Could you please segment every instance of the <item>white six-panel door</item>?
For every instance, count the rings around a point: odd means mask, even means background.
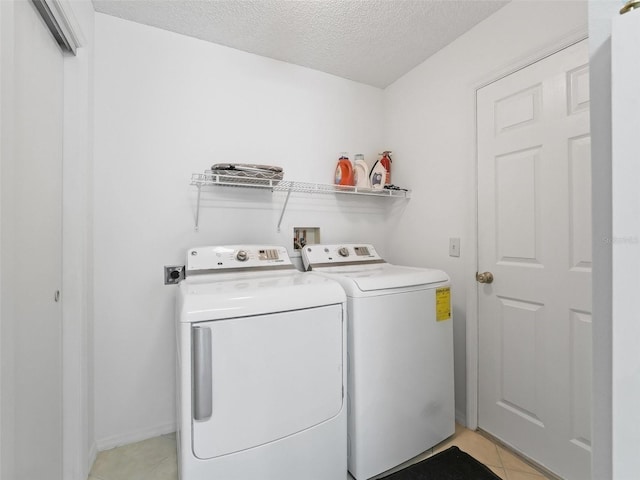
[[[566,479],[584,480],[590,478],[591,360],[591,200],[588,55],[586,42],[581,42],[483,88],[478,93],[478,269],[493,272],[495,280],[490,284],[478,284],[479,312],[479,427]]]

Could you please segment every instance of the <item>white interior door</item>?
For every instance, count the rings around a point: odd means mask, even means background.
[[[12,101],[11,134],[12,155],[2,160],[3,275],[2,290],[3,322],[11,322],[10,335],[13,368],[10,380],[3,378],[3,388],[9,389],[12,396],[13,429],[3,441],[11,443],[14,475],[9,478],[17,480],[62,479],[62,394],[61,349],[61,303],[54,297],[61,286],[61,212],[63,113],[63,54],[31,1],[15,1],[11,10],[13,17]]]
[[[566,479],[584,480],[590,478],[591,405],[591,201],[588,51],[584,41],[478,90],[478,269],[493,272],[494,283],[478,284],[479,312],[479,427]]]

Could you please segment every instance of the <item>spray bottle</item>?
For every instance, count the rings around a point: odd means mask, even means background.
[[[381,154],[382,156],[379,162],[383,165],[386,170],[386,176],[385,180],[384,185],[391,185],[391,165],[392,161],[391,156],[392,151],[385,151]]]

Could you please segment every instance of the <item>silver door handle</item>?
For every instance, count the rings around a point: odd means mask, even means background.
[[[193,408],[193,416],[194,420],[208,420],[212,415],[212,385],[211,342],[211,329],[206,327],[192,327],[192,334],[193,363],[192,382]]]
[[[489,284],[493,282],[494,278],[493,274],[490,272],[477,273],[479,272],[476,273],[476,278],[477,282],[482,283]]]

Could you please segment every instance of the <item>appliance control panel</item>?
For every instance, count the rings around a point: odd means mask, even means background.
[[[216,246],[198,247],[189,249],[187,253],[186,270],[193,273],[207,271],[223,271],[233,269],[248,269],[257,268],[266,269],[295,268],[292,263],[285,247],[277,246],[247,245],[229,245],[225,246]]]
[[[303,263],[306,270],[319,266],[326,266],[351,264],[381,263],[385,261],[377,254],[373,245],[367,244],[348,244],[326,245],[318,244],[316,245],[307,245],[302,250]]]

